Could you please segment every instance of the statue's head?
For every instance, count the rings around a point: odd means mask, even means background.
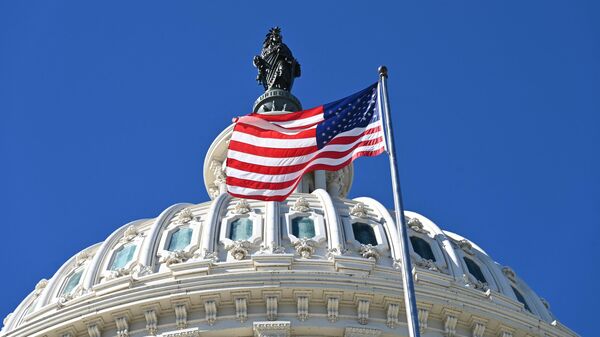
[[[271,28],[266,36],[264,43],[265,46],[274,44],[278,44],[282,42],[281,29],[278,27],[275,27]]]

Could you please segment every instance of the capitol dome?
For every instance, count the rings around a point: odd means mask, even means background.
[[[373,198],[350,199],[334,197],[323,188],[309,193],[293,193],[286,202],[247,201],[221,193],[211,201],[199,204],[175,204],[153,219],[142,219],[123,225],[102,242],[83,250],[64,263],[50,280],[42,280],[4,322],[2,337],[40,336],[206,336],[406,336],[407,331],[404,313],[400,273],[396,267],[400,257],[396,226],[391,212]],[[547,302],[541,298],[510,268],[496,262],[474,243],[456,234],[445,231],[424,216],[414,212],[407,212],[420,324],[424,336],[577,336],[554,319]]]

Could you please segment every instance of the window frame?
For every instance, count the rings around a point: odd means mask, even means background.
[[[63,279],[63,281],[58,291],[58,296],[65,296],[77,293],[78,290],[81,289],[83,280],[85,275],[85,267],[86,266],[82,265],[81,266],[77,266],[66,275]],[[77,284],[73,287],[70,292],[66,293],[64,292],[66,288],[66,287],[70,280],[77,272],[81,271],[81,275],[79,280]]]
[[[486,283],[488,289],[500,292],[499,282],[491,271],[491,267],[484,260],[487,256],[474,247],[474,245],[469,241],[463,238],[458,239],[451,237],[450,238],[461,267],[464,274],[472,277],[476,280],[475,276],[471,274],[464,260],[465,256],[477,264],[481,270],[487,282]],[[459,244],[461,240],[467,241],[471,247],[470,249],[462,248]]]
[[[194,250],[194,248],[198,246],[201,238],[204,222],[195,217],[194,217],[189,221],[183,223],[179,221],[177,215],[171,219],[171,222],[166,227],[161,235],[160,241],[158,247],[157,256],[162,258],[175,252],[168,250],[168,246],[173,233],[181,228],[192,228],[192,236],[189,244],[179,251],[184,251],[188,252]],[[162,262],[159,268],[163,268],[164,264]]]
[[[304,217],[310,218],[313,222],[315,227],[315,236],[311,238],[306,238],[306,240],[311,240],[320,243],[326,241],[327,237],[325,226],[324,217],[321,215],[313,211],[307,212],[291,211],[291,213],[285,213],[285,224],[287,233],[283,235],[285,240],[286,239],[285,235],[287,234],[287,239],[293,244],[301,239],[292,234],[292,221],[297,218]]]
[[[124,242],[116,246],[111,250],[110,257],[106,266],[104,269],[109,272],[116,271],[122,269],[130,269],[134,263],[137,263],[138,257],[140,253],[140,245],[138,240],[133,240],[129,242]],[[116,255],[118,251],[125,248],[125,246],[131,246],[135,246],[135,250],[133,255],[131,259],[125,263],[125,265],[119,268],[115,269],[110,269],[115,259]]]
[[[479,281],[469,270],[464,259],[466,257],[473,261],[480,269],[486,280],[486,284],[487,288],[495,291],[499,293],[499,287],[495,278],[491,271],[485,263],[481,261],[478,255],[474,252],[471,254],[466,254],[462,249],[459,255],[458,255],[463,271],[476,280]]]
[[[411,248],[414,253],[419,256],[423,259],[425,260],[429,260],[434,263],[438,262],[438,258],[435,253],[434,250],[429,242],[425,239],[417,235],[410,235],[409,233],[409,239]],[[419,240],[425,244],[428,248],[431,255],[432,259],[427,258],[422,255],[418,252],[416,251],[415,246],[413,239]]]
[[[411,252],[417,255],[424,260],[415,250],[409,237],[417,237],[424,240],[427,244],[428,243],[436,259],[433,263],[441,272],[448,273],[448,263],[446,259],[446,256],[442,250],[438,241],[434,238],[425,233],[418,232],[414,230],[409,228],[408,232],[409,240],[408,239]]]
[[[360,249],[360,247],[364,245],[357,240],[354,235],[353,225],[356,223],[363,223],[368,225],[372,227],[378,244],[373,247],[381,253],[389,250],[388,237],[382,222],[374,220],[370,218],[366,217],[358,217],[351,215],[349,217],[343,218],[342,222],[344,226],[344,233],[346,237],[346,243],[355,248],[356,249]]]
[[[240,240],[256,245],[260,243],[263,239],[263,219],[261,215],[254,212],[251,212],[243,214],[231,214],[227,216],[221,220],[221,226],[220,230],[219,239],[220,243],[226,246],[233,244],[235,242],[229,238],[232,224],[235,220],[243,218],[250,218],[252,221],[252,236],[246,240]]]
[[[375,226],[373,226],[367,222],[363,221],[354,221],[350,225],[354,239],[362,245],[368,245],[377,246],[379,245],[381,241],[378,237],[376,231]],[[356,231],[359,230],[358,226],[362,227],[367,228],[367,230],[371,229],[370,230],[373,236],[375,243],[364,243],[359,241],[356,237]]]
[[[192,229],[192,235],[189,244],[184,247],[181,251],[187,251],[195,245],[197,245],[200,239],[202,222],[193,220],[184,224],[175,222],[169,225],[162,235],[159,247],[161,247],[159,254],[162,252],[167,254],[171,252],[168,248],[172,235],[178,230],[182,228],[188,228]]]

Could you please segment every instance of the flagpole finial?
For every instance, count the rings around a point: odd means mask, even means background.
[[[388,70],[386,66],[385,65],[381,65],[378,69],[378,71],[379,75],[387,78],[388,74]]]

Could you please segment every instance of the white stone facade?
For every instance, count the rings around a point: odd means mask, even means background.
[[[225,194],[218,194],[212,201],[196,205],[178,204],[171,206],[154,219],[134,221],[118,229],[103,242],[87,248],[66,262],[50,280],[41,282],[4,321],[2,337],[45,336],[49,337],[160,336],[406,336],[407,332],[400,274],[396,267],[400,257],[396,227],[391,213],[372,198],[344,199],[330,196],[325,190],[318,189],[311,193],[295,193],[285,202],[240,201]],[[427,242],[435,261],[425,259],[413,249],[414,274],[421,327],[424,336],[515,336],[577,336],[573,332],[556,321],[549,310],[547,302],[540,298],[509,268],[495,262],[475,244],[455,234],[444,231],[422,215],[406,211],[410,226],[409,234]],[[315,236],[309,240],[296,238],[291,231],[291,221],[298,216],[310,218],[315,226]],[[249,218],[253,225],[247,240],[232,241],[229,226],[238,218]],[[357,221],[372,228],[376,244],[362,245],[355,237],[353,226]],[[170,239],[179,228],[190,228],[189,242],[179,250],[168,251]],[[482,282],[469,272],[465,257],[477,265],[486,282]],[[528,307],[520,301],[514,290],[519,292]],[[80,279],[72,278],[80,270]]]

